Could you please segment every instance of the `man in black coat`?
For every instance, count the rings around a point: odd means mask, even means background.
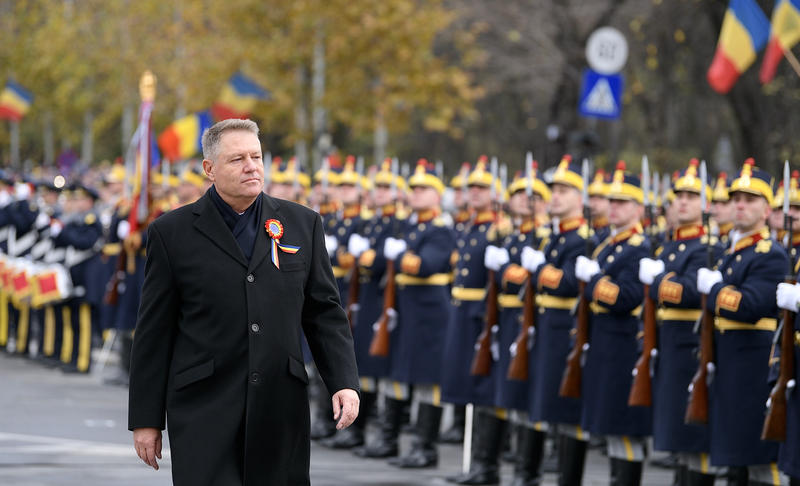
[[[349,326],[340,301],[324,243],[324,234],[320,216],[305,207],[262,194],[263,168],[257,125],[250,120],[226,120],[211,127],[203,136],[204,170],[214,184],[200,200],[164,215],[149,226],[145,278],[132,352],[128,428],[133,431],[137,455],[156,470],[161,450],[161,432],[168,421],[174,485],[309,485],[309,412],[306,386],[308,382],[302,359],[301,337],[304,332],[327,388],[333,392],[333,407],[339,430],[350,425],[359,412],[358,377]]]

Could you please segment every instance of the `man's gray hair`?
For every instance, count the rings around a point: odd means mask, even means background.
[[[259,129],[257,124],[251,120],[247,119],[227,119],[217,123],[205,130],[202,136],[202,147],[204,159],[215,161],[217,154],[219,144],[222,134],[227,131],[238,130],[248,131],[256,135],[259,135]]]

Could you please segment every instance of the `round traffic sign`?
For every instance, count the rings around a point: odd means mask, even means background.
[[[628,54],[628,44],[623,34],[615,28],[606,26],[596,30],[589,36],[586,47],[586,57],[589,64],[592,69],[601,74],[614,74],[620,71],[624,66],[626,62]]]

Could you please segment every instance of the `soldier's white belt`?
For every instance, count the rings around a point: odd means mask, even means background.
[[[523,305],[523,301],[515,294],[502,294],[498,296],[498,305],[503,308],[521,308]]]
[[[611,312],[606,308],[600,305],[595,302],[590,302],[590,308],[591,312],[597,314],[603,314]],[[641,305],[630,311],[630,315],[638,317],[641,313],[642,307]]]
[[[702,310],[698,309],[665,308],[659,308],[656,312],[656,316],[657,320],[668,321],[680,321],[695,322],[702,316]]]
[[[577,302],[577,298],[573,297],[560,297],[544,294],[537,294],[535,298],[536,305],[541,308],[548,308],[555,309],[570,310],[574,308]]]
[[[433,274],[427,277],[419,277],[401,273],[396,275],[395,281],[398,285],[413,286],[417,285],[438,286],[450,285],[452,275],[448,273],[441,273]]]
[[[763,318],[754,323],[749,323],[731,320],[719,317],[715,317],[715,328],[723,332],[730,330],[756,330],[775,331],[777,328],[777,319],[773,318]]]
[[[451,296],[455,299],[463,301],[481,301],[485,299],[486,295],[486,288],[475,288],[457,287],[453,287],[451,291]]]

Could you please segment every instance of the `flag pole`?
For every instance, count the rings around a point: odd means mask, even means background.
[[[790,49],[785,48],[781,45],[784,55],[793,69],[799,78],[800,76],[800,62]]]

